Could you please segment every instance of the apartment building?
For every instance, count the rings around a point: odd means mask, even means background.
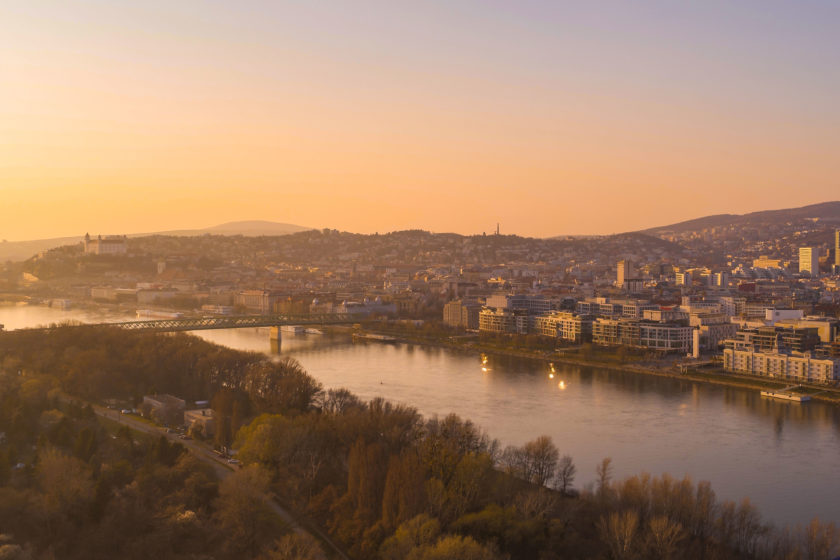
[[[474,301],[454,300],[444,305],[443,314],[443,320],[446,325],[473,330],[479,328],[479,315],[482,308],[481,304]]]
[[[652,349],[667,352],[678,352],[685,353],[689,352],[692,346],[692,327],[677,323],[661,323],[643,320],[598,318],[593,323],[592,339],[595,344],[612,346],[619,345]]]
[[[535,317],[533,330],[538,334],[576,343],[589,342],[592,338],[592,318],[588,316],[583,316],[570,312],[555,312],[548,315]]]
[[[816,349],[821,343],[818,327],[798,327],[766,326],[762,327],[743,329],[737,332],[734,337],[723,341],[725,347],[731,349],[752,346],[756,351],[765,352],[784,350],[798,352],[803,352]]]
[[[607,318],[614,317],[621,317],[637,319],[642,319],[646,310],[658,310],[660,306],[644,300],[630,299],[614,299],[603,297],[597,297],[593,298],[587,298],[576,303],[576,312],[581,315],[588,315]]]
[[[724,369],[735,372],[796,381],[827,383],[840,379],[840,358],[814,358],[810,352],[794,352],[788,353],[756,350],[752,348],[728,348],[723,351]]]
[[[529,333],[532,317],[524,310],[501,309],[485,307],[479,313],[479,330],[482,332],[497,333],[520,334],[525,334]]]
[[[501,294],[497,293],[487,297],[486,302],[486,306],[491,308],[513,310],[524,310],[533,315],[548,313],[551,308],[551,303],[549,299],[541,295],[511,294]]]

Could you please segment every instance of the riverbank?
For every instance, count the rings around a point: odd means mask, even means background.
[[[565,355],[561,352],[532,351],[519,348],[504,348],[497,345],[482,344],[479,340],[466,343],[440,340],[386,331],[364,331],[395,337],[398,342],[457,351],[479,356],[483,354],[521,358],[541,361],[547,364],[560,364],[584,367],[596,367],[612,371],[627,372],[701,383],[760,391],[784,389],[795,383],[788,380],[779,381],[768,378],[731,373],[717,367],[705,367],[701,370],[689,363],[683,363],[685,370],[681,371],[676,363],[670,366],[666,363],[655,365],[636,363],[616,363],[614,359],[609,360],[585,359]],[[837,388],[811,384],[802,384],[798,392],[810,396],[812,400],[819,401],[840,406],[840,392]],[[334,326],[328,329],[332,332],[359,332],[351,327]]]
[[[506,347],[501,339],[489,343],[471,336],[453,337],[449,333],[434,332],[432,336],[407,332],[402,329],[380,329],[373,325],[367,325],[362,332],[380,334],[395,338],[398,342],[446,349],[477,356],[482,354],[504,356],[534,360],[545,363],[564,364],[585,367],[597,367],[605,370],[635,373],[758,391],[783,389],[795,383],[785,380],[778,381],[766,378],[726,372],[719,368],[706,366],[701,369],[689,362],[665,361],[654,362],[641,360],[633,361],[633,356],[621,356],[610,350],[593,347],[586,358],[569,354],[578,352],[579,348],[571,347],[559,350],[531,349]],[[840,403],[840,392],[837,388],[811,384],[803,386],[801,393],[810,396],[812,400],[836,405]],[[132,309],[120,304],[89,304],[75,306],[70,312],[76,311],[124,315],[130,320],[133,314]],[[323,331],[349,334],[359,331],[357,327],[333,325],[324,327]],[[685,371],[678,369],[682,363]],[[599,355],[605,359],[597,359]],[[12,325],[6,327],[18,328]]]

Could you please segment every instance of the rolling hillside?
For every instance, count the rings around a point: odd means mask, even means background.
[[[265,221],[236,221],[222,224],[202,229],[195,229],[129,234],[128,237],[141,237],[153,235],[196,236],[209,234],[232,236],[238,235],[249,236],[272,236],[285,235],[310,230],[311,228],[290,224]],[[25,260],[40,252],[57,247],[79,243],[83,240],[84,232],[78,236],[0,243],[0,262]]]

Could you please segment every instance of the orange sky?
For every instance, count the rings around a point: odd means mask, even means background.
[[[664,4],[642,3],[650,9],[625,13],[621,3],[612,4],[614,18],[580,9],[560,13],[548,3],[534,1],[513,14],[505,3],[432,3],[409,14],[388,3],[333,3],[328,9],[249,3],[156,3],[128,8],[104,2],[33,2],[0,9],[0,238],[14,240],[91,233],[123,233],[202,227],[233,220],[261,219],[362,232],[415,228],[472,233],[491,230],[501,221],[503,232],[539,236],[626,231],[721,212],[737,213],[838,199],[840,128],[837,107],[839,41],[823,21],[834,13],[800,15],[787,5],[772,3],[765,19],[729,8],[676,8],[661,18]]]

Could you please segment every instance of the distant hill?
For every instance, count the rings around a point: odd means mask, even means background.
[[[230,236],[239,235],[252,237],[257,236],[272,236],[285,235],[310,230],[311,228],[290,224],[265,221],[236,221],[201,229],[174,230],[170,231],[128,234],[128,237],[143,237],[153,235],[196,236],[209,234]],[[74,237],[67,237],[11,242],[0,242],[0,262],[25,260],[42,251],[66,245],[73,245],[82,241],[84,234]]]
[[[831,201],[797,208],[762,211],[739,215],[735,214],[723,214],[713,215],[659,227],[644,230],[640,232],[652,235],[661,235],[665,233],[680,233],[716,227],[731,226],[741,227],[748,226],[758,226],[768,223],[780,223],[795,222],[810,219],[818,219],[832,224],[840,223],[840,201]]]
[[[152,235],[167,235],[192,236],[209,234],[214,235],[272,236],[281,235],[285,235],[314,229],[292,224],[280,223],[268,221],[237,221],[222,224],[202,229],[188,230],[178,230],[130,235],[129,237],[136,237]]]
[[[66,237],[24,241],[9,242],[9,241],[0,242],[0,262],[25,260],[40,252],[57,247],[78,243],[82,241],[83,235],[76,237]]]

